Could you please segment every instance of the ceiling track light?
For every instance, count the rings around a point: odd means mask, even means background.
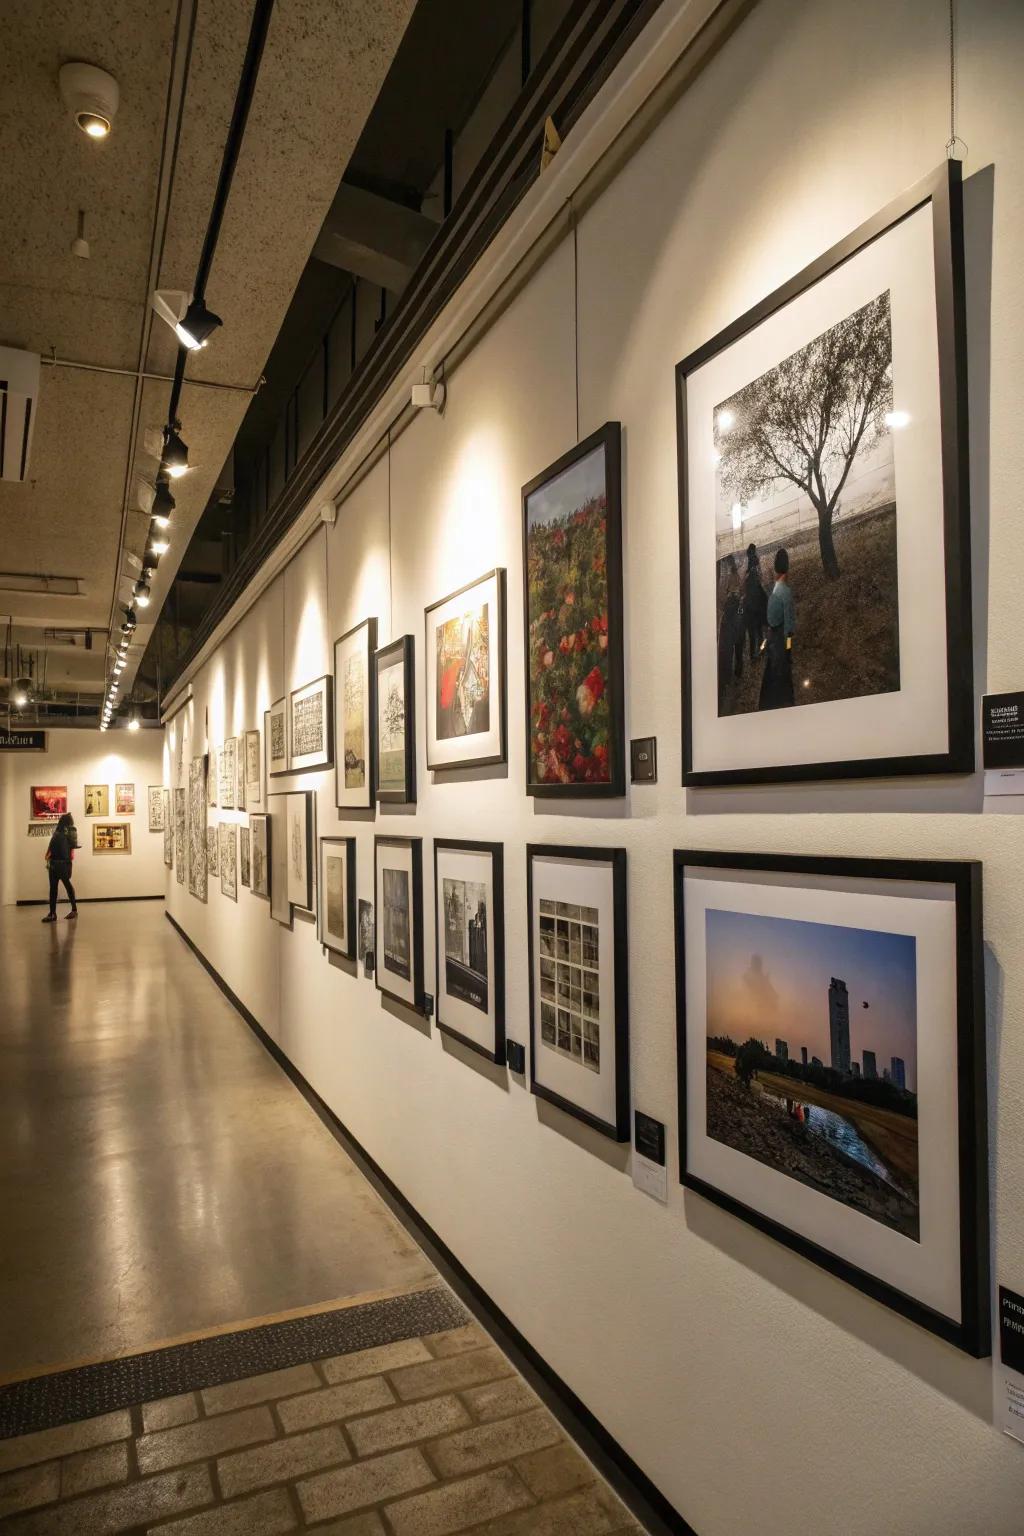
[[[155,491],[150,511],[151,519],[157,526],[167,527],[176,505],[175,499],[170,491],[167,479],[161,474],[157,479]]]
[[[175,423],[164,428],[164,444],[161,459],[161,469],[174,479],[187,472],[189,466],[188,448],[180,436],[178,431],[179,423]],[[173,508],[173,498],[170,504]]]
[[[215,330],[223,324],[221,318],[208,309],[203,298],[199,296],[194,296],[184,315],[174,327],[176,335],[183,346],[190,350],[197,350],[205,346]]]

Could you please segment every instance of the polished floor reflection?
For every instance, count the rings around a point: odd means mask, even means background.
[[[39,908],[0,908],[3,995],[0,1014],[0,1380],[140,1349],[200,1332],[346,1297],[422,1284],[436,1273],[171,928],[160,902],[87,904],[77,923],[41,924]]]

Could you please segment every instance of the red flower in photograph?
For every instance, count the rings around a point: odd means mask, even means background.
[[[560,724],[555,731],[553,737],[555,753],[562,762],[567,761],[573,746],[573,739],[571,734],[564,724]]]

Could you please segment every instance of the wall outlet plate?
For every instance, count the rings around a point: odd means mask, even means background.
[[[525,1072],[525,1046],[519,1042],[509,1039],[506,1043],[506,1061],[511,1071],[521,1074]]]
[[[636,738],[630,742],[631,765],[631,783],[656,783],[657,776],[656,737]]]

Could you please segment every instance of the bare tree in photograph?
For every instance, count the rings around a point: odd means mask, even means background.
[[[771,494],[782,482],[790,482],[806,494],[817,512],[819,549],[825,574],[834,580],[840,573],[832,532],[833,518],[858,452],[869,450],[887,430],[884,417],[893,407],[890,294],[886,291],[737,392],[716,411],[715,440],[723,489],[741,503]]]

